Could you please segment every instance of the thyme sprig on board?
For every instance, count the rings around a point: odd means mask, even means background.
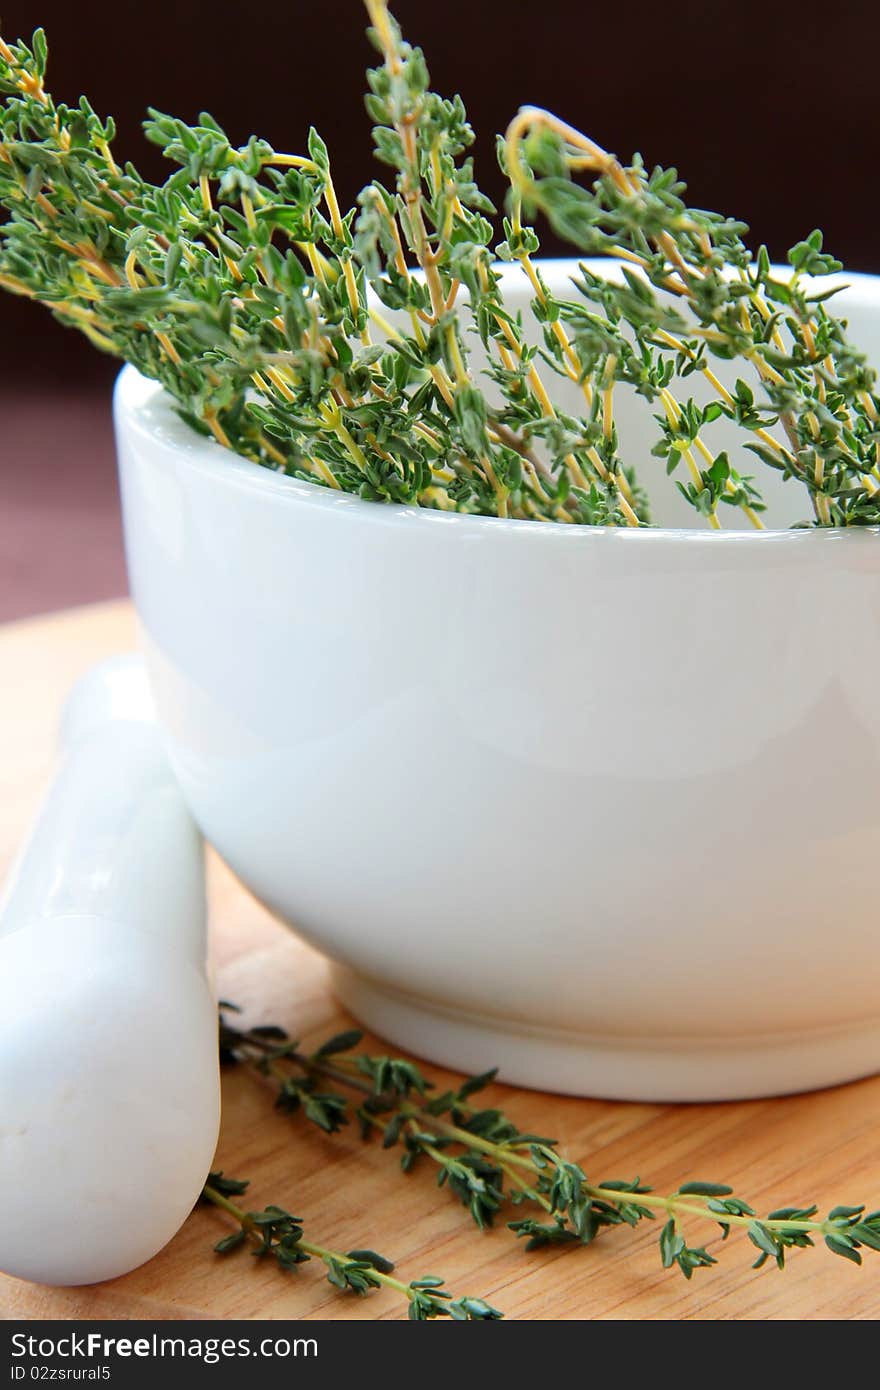
[[[482,1299],[467,1296],[456,1298],[443,1288],[444,1280],[431,1274],[406,1283],[394,1276],[394,1264],[373,1250],[354,1250],[344,1253],[328,1249],[307,1239],[300,1219],[281,1207],[270,1205],[259,1211],[247,1211],[235,1200],[246,1192],[249,1182],[226,1177],[222,1172],[211,1172],[203,1190],[202,1201],[222,1211],[236,1222],[238,1229],[217,1242],[214,1251],[224,1256],[247,1247],[257,1259],[272,1259],[281,1270],[290,1271],[315,1258],[324,1263],[327,1281],[337,1289],[363,1295],[380,1288],[389,1288],[407,1299],[409,1320],[430,1320],[446,1316],[454,1320],[498,1320],[504,1315]]]
[[[434,1086],[411,1061],[355,1051],[363,1036],[356,1029],[333,1037],[308,1054],[278,1026],[239,1029],[230,1021],[228,1004],[221,1013],[220,1048],[223,1062],[242,1065],[271,1084],[279,1110],[301,1115],[329,1135],[355,1122],[364,1138],[378,1137],[384,1148],[401,1148],[400,1168],[407,1173],[419,1162],[432,1164],[439,1180],[463,1204],[479,1229],[488,1228],[512,1205],[527,1213],[506,1223],[531,1251],[546,1246],[589,1245],[606,1227],[636,1226],[660,1218],[659,1251],[663,1267],[675,1266],[690,1280],[695,1269],[718,1263],[704,1245],[691,1245],[685,1232],[694,1220],[716,1223],[725,1241],[735,1229],[742,1229],[758,1253],[753,1267],[785,1266],[787,1252],[823,1242],[832,1253],[861,1265],[863,1249],[880,1251],[880,1210],[866,1212],[865,1206],[836,1206],[822,1217],[815,1205],[779,1208],[762,1217],[726,1184],[689,1179],[673,1193],[660,1195],[639,1179],[593,1181],[579,1164],[560,1155],[555,1140],[521,1131],[498,1108],[474,1109],[471,1100],[494,1079],[495,1071],[465,1080],[459,1088],[434,1095]]]
[[[46,37],[0,46],[0,287],[43,303],[60,319],[163,385],[193,427],[265,466],[369,499],[522,519],[638,527],[651,521],[643,483],[621,450],[616,411],[623,394],[636,392],[655,408],[657,456],[702,523],[717,529],[733,509],[761,527],[761,490],[747,470],[754,458],[805,491],[804,523],[826,526],[880,524],[880,404],[873,372],[828,308],[821,277],[839,268],[815,231],[791,249],[787,278],[774,275],[763,247],[752,260],[741,223],[689,206],[675,170],[647,169],[637,154],[627,166],[554,114],[525,106],[499,142],[499,158],[510,185],[503,240],[495,242],[492,204],[478,188],[468,151],[474,139],[462,101],[432,92],[423,53],[404,41],[385,0],[365,0],[379,62],[367,75],[377,157],[391,175],[366,187],[356,208],[340,208],[326,146],[313,129],[303,153],[280,152],[256,136],[237,148],[207,112],[193,125],[153,110],[145,130],[176,168],[157,186],[113,154],[114,128],[83,99],[69,107],[46,91]],[[544,219],[580,251],[616,261],[623,279],[599,277],[584,264],[566,296],[551,293],[534,259],[540,238],[528,219]],[[496,257],[520,267],[532,297],[526,317],[506,305]],[[711,426],[724,418],[739,427],[743,446],[735,454],[715,446]],[[558,405],[556,379],[575,392],[579,414]],[[713,359],[738,363],[733,387],[718,379]],[[703,405],[690,392],[697,377],[714,396]]]

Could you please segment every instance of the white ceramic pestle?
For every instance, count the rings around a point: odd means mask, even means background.
[[[84,1284],[120,1275],[148,1260],[176,1233],[197,1199],[215,1151],[220,1109],[216,1007],[205,970],[206,926],[202,845],[165,758],[140,662],[121,657],[95,668],[73,689],[62,718],[63,758],[0,908],[0,1270],[23,1278],[53,1284]]]

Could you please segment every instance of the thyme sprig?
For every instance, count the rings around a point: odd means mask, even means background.
[[[602,1230],[662,1218],[658,1241],[663,1267],[676,1266],[688,1280],[696,1269],[718,1263],[705,1246],[689,1244],[683,1227],[694,1219],[716,1222],[725,1241],[733,1229],[742,1229],[758,1252],[754,1269],[770,1262],[782,1270],[788,1250],[810,1247],[821,1239],[832,1253],[861,1265],[863,1248],[880,1252],[880,1210],[867,1212],[864,1206],[835,1206],[823,1218],[815,1205],[779,1208],[762,1217],[727,1185],[691,1179],[671,1194],[660,1195],[639,1179],[592,1181],[580,1165],[563,1157],[553,1139],[520,1131],[498,1108],[474,1109],[469,1101],[494,1079],[494,1070],[466,1080],[456,1089],[433,1095],[434,1086],[411,1061],[354,1051],[363,1037],[357,1029],[338,1034],[309,1054],[276,1025],[242,1030],[230,1022],[227,1004],[221,1014],[220,1039],[221,1059],[228,1064],[241,1064],[274,1086],[276,1107],[289,1114],[299,1113],[329,1135],[356,1121],[363,1137],[378,1136],[384,1148],[403,1148],[399,1167],[406,1173],[420,1160],[435,1166],[438,1180],[463,1204],[480,1230],[488,1227],[511,1205],[531,1212],[506,1224],[529,1248],[589,1245]]]
[[[621,396],[635,391],[656,407],[657,441],[654,450],[697,515],[715,529],[732,507],[758,528],[765,503],[747,468],[752,456],[806,490],[810,525],[880,524],[880,404],[874,374],[825,304],[829,293],[814,281],[838,268],[815,231],[791,249],[789,278],[774,276],[764,247],[752,261],[739,222],[688,206],[675,170],[647,170],[637,155],[627,166],[552,113],[526,106],[512,121],[498,151],[510,188],[503,240],[496,244],[491,203],[480,191],[468,151],[474,139],[462,102],[432,92],[424,55],[404,41],[385,0],[365,0],[379,63],[367,75],[377,157],[392,174],[367,186],[354,209],[340,208],[325,144],[313,129],[305,153],[286,153],[255,137],[237,148],[207,112],[194,125],[152,110],[145,131],[176,168],[157,186],[113,155],[114,123],[100,118],[85,98],[69,107],[46,91],[46,37],[0,47],[0,286],[45,304],[59,319],[163,384],[193,427],[270,468],[373,500],[523,519],[637,527],[651,520],[634,461],[622,456],[616,414]],[[569,295],[551,294],[534,259],[540,239],[526,217],[544,218],[581,252],[611,256],[624,268],[619,283],[582,266]],[[533,299],[526,319],[506,306],[496,256],[520,266]],[[724,418],[738,425],[744,445],[736,457],[714,446],[710,427]],[[553,403],[555,376],[577,388],[580,415]],[[712,358],[742,362],[744,374],[730,390],[715,374]],[[690,380],[700,376],[716,396],[705,406],[690,395]],[[478,366],[476,340],[489,365]]]
[[[321,1260],[326,1268],[326,1278],[336,1289],[362,1295],[385,1286],[407,1299],[409,1320],[425,1320],[446,1317],[456,1320],[498,1320],[504,1315],[482,1299],[467,1296],[456,1298],[443,1288],[444,1280],[431,1274],[406,1283],[393,1276],[394,1264],[373,1250],[354,1250],[344,1253],[328,1249],[307,1239],[300,1219],[279,1206],[271,1205],[259,1211],[247,1211],[233,1199],[245,1193],[250,1183],[228,1177],[221,1172],[211,1172],[202,1193],[202,1200],[223,1211],[237,1223],[238,1229],[216,1243],[214,1251],[222,1256],[250,1246],[252,1255],[260,1259],[271,1258],[281,1270],[290,1271],[313,1259]]]

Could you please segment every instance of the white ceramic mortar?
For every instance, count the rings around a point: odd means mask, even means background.
[[[826,1085],[873,1071],[880,1057],[880,953],[877,948],[876,869],[880,847],[880,547],[874,531],[680,529],[696,519],[649,453],[652,408],[621,388],[615,395],[625,453],[650,481],[660,528],[628,531],[466,517],[363,501],[271,473],[191,433],[156,387],[126,368],[118,382],[116,412],[129,570],[155,698],[176,772],[198,825],[255,894],[333,960],[336,990],[355,1015],[397,1045],[464,1070],[498,1064],[507,1080],[583,1094],[640,1099],[725,1099]],[[857,341],[880,362],[880,281],[855,275],[837,303]],[[755,461],[777,527],[806,515],[806,495]],[[739,436],[713,425],[713,438],[745,467]],[[545,264],[551,290],[562,289],[572,263]],[[525,292],[511,275],[509,301]]]

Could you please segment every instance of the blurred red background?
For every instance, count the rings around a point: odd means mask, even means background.
[[[441,6],[401,0],[394,6],[409,38],[425,47],[435,87],[463,95],[477,133],[477,176],[490,195],[502,196],[492,142],[520,103],[550,105],[624,158],[638,148],[649,163],[675,164],[687,180],[693,202],[742,217],[776,258],[816,224],[823,226],[828,247],[852,269],[880,271],[872,168],[880,10],[859,0],[840,0],[833,8],[702,1],[595,6],[576,0],[544,0],[540,6],[511,0],[446,0]],[[190,119],[207,107],[237,141],[256,131],[281,148],[302,149],[309,126],[315,124],[329,144],[339,194],[350,202],[372,175],[369,126],[363,110],[364,69],[370,58],[360,0],[295,0],[283,6],[155,0],[148,6],[5,2],[2,29],[7,39],[29,34],[38,22],[48,30],[51,90],[71,102],[84,90],[100,112],[114,114],[119,128],[117,151],[157,179],[169,169],[141,137],[139,123],[148,104]],[[0,620],[122,593],[125,587],[108,400],[116,365],[33,306],[2,295],[0,302]],[[548,236],[544,251],[562,251]]]

